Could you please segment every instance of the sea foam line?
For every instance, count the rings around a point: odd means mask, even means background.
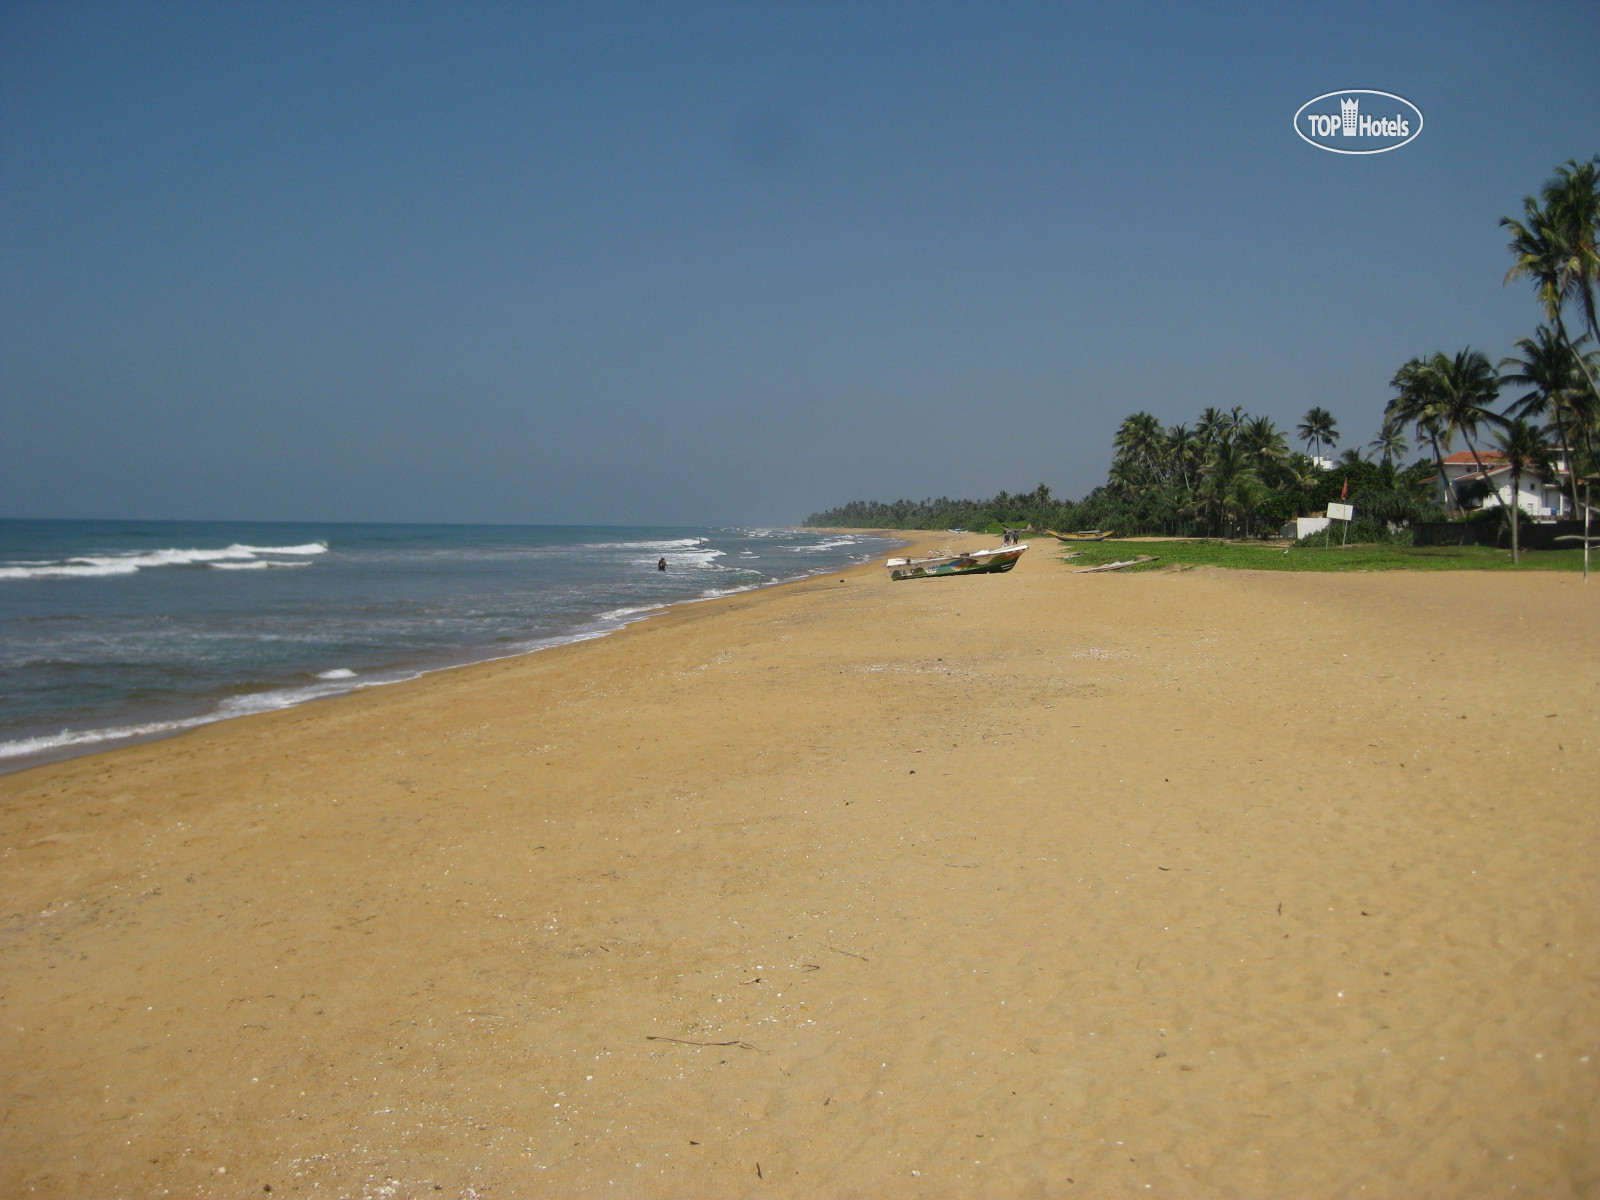
[[[228,719],[290,708],[309,701],[346,693],[360,688],[419,677],[420,672],[369,680],[355,681],[355,673],[345,668],[320,674],[319,678],[337,682],[286,688],[225,698],[211,712],[177,720],[83,730],[64,729],[55,734],[41,735],[0,743],[0,760],[42,754],[63,748],[150,737],[179,732]]]
[[[266,547],[234,544],[222,549],[174,548],[118,555],[92,555],[50,561],[20,562],[0,566],[0,579],[77,578],[130,575],[145,569],[204,565],[226,569],[249,569],[269,566],[310,565],[277,561],[286,556],[306,557],[328,553],[329,546],[324,541],[294,546]],[[263,555],[276,556],[265,560]]]

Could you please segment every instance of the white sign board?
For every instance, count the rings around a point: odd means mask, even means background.
[[[1332,502],[1327,506],[1327,514],[1330,519],[1348,521],[1353,521],[1353,506],[1348,504]]]

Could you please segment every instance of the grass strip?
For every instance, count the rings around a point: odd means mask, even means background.
[[[1157,555],[1156,561],[1125,568],[1116,574],[1212,566],[1233,569],[1296,571],[1465,570],[1582,570],[1582,550],[1523,551],[1521,563],[1513,567],[1509,551],[1480,546],[1417,547],[1382,544],[1364,544],[1286,547],[1284,543],[1206,539],[1157,539],[1141,538],[1062,548],[1067,552],[1078,551],[1066,564],[1073,568],[1098,566],[1145,554]]]

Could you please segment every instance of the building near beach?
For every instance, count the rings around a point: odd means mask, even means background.
[[[1469,451],[1456,452],[1443,459],[1444,477],[1468,510],[1509,506],[1511,502],[1512,474],[1504,455],[1497,451],[1481,450],[1476,457]],[[1566,450],[1552,450],[1552,459],[1557,471],[1547,480],[1531,471],[1525,471],[1517,484],[1516,504],[1528,517],[1538,520],[1554,520],[1574,516],[1568,490],[1570,466]],[[1442,483],[1438,492],[1442,503],[1445,499]],[[1488,490],[1467,485],[1482,482]],[[1480,473],[1479,460],[1484,468]]]

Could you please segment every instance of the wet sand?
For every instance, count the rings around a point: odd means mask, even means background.
[[[1600,585],[1553,573],[1280,574],[1210,571],[1077,575],[1039,541],[1010,575],[890,583],[876,566],[675,610],[612,636],[0,777],[0,1193],[9,1196],[1128,1196],[1583,1196],[1600,1190]]]

